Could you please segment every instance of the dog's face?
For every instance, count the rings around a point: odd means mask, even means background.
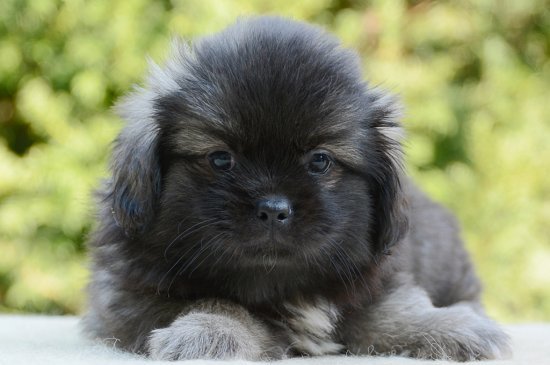
[[[114,151],[113,175],[109,196],[116,221],[130,239],[152,246],[162,271],[169,267],[173,275],[204,277],[222,272],[246,275],[274,272],[298,274],[333,275],[344,281],[355,280],[374,258],[396,242],[403,233],[405,221],[400,212],[399,177],[400,147],[395,137],[400,132],[396,120],[398,109],[394,99],[378,91],[369,90],[362,81],[356,57],[318,29],[284,20],[264,18],[240,23],[217,35],[197,42],[192,50],[176,43],[176,55],[163,70],[154,65],[147,88],[131,95],[119,105],[120,114],[130,122],[119,138]]]

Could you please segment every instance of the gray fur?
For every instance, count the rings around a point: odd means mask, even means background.
[[[356,354],[382,355],[387,354],[399,354],[418,358],[463,361],[506,358],[511,355],[508,336],[503,333],[493,321],[477,311],[477,303],[461,302],[447,307],[437,308],[433,306],[426,291],[415,284],[410,276],[401,273],[395,280],[400,282],[381,302],[348,318],[349,323],[343,335],[350,351]]]
[[[322,298],[310,303],[305,303],[295,304],[287,303],[285,306],[290,314],[287,328],[293,348],[304,353],[315,355],[337,354],[346,347],[337,341],[335,336],[335,332],[340,316],[338,308],[333,304]]]
[[[112,178],[107,182],[113,202],[111,207],[112,213],[118,224],[125,229],[128,234],[133,234],[144,229],[148,225],[150,217],[153,211],[154,200],[158,193],[160,179],[158,161],[156,152],[158,135],[157,126],[154,120],[154,111],[151,107],[157,94],[147,89],[137,88],[134,92],[120,101],[116,108],[119,115],[128,122],[128,127],[121,132],[114,144],[112,164],[111,168],[113,172]],[[140,204],[132,204],[136,201],[140,201]]]
[[[450,213],[430,200],[408,180],[405,190],[410,205],[411,228],[402,245],[395,253],[395,264],[401,267],[388,284],[389,290],[377,304],[357,311],[350,315],[340,329],[341,335],[351,352],[355,354],[399,354],[411,357],[460,361],[507,358],[511,356],[510,339],[495,322],[485,316],[480,301],[481,287],[460,238],[457,223]]]
[[[148,341],[148,351],[153,359],[162,360],[211,359],[225,359],[264,360],[269,359],[269,350],[272,342],[269,330],[266,325],[254,318],[243,308],[232,303],[225,303],[217,301],[206,301],[197,303],[186,309],[187,313],[181,314],[167,327],[153,330]]]
[[[265,360],[299,355],[352,354],[396,354],[413,357],[462,361],[502,358],[511,353],[507,335],[485,315],[480,302],[481,287],[461,239],[457,223],[451,214],[420,192],[401,170],[403,131],[399,123],[402,106],[395,97],[379,89],[368,87],[361,79],[358,58],[321,29],[274,17],[245,19],[217,35],[198,40],[193,46],[175,40],[171,58],[163,68],[152,63],[145,87],[137,89],[118,104],[117,111],[127,123],[114,145],[111,176],[100,193],[99,224],[89,243],[93,260],[88,311],[83,321],[86,334],[104,341],[112,341],[116,346],[161,360],[214,359]],[[257,197],[283,191],[299,203],[292,229],[271,232],[270,242],[249,214]],[[335,160],[329,174],[314,177],[305,170],[303,160],[314,149],[327,150]],[[230,151],[240,159],[239,169],[224,174],[209,167],[205,155],[213,150]]]

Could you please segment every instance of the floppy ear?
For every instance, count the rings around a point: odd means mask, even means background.
[[[160,190],[161,177],[158,156],[158,127],[154,119],[154,102],[156,94],[148,90],[140,88],[133,93],[124,98],[115,107],[118,114],[128,123],[115,141],[113,151],[111,164],[112,176],[107,185],[107,199],[110,204],[114,219],[119,226],[123,228],[126,236],[132,236],[143,231],[151,221],[154,213],[154,209]]]
[[[149,72],[144,87],[137,87],[134,92],[123,98],[115,107],[117,114],[125,120],[127,124],[114,143],[111,166],[112,177],[107,186],[107,198],[115,221],[124,231],[127,236],[132,236],[144,231],[153,218],[155,206],[159,198],[161,186],[161,176],[158,147],[159,139],[159,126],[155,120],[156,106],[158,99],[176,92],[180,89],[178,81],[186,71],[187,60],[192,56],[190,47],[182,39],[172,39],[171,52],[162,68],[149,59]]]
[[[407,207],[402,190],[403,176],[401,139],[402,141],[404,134],[399,122],[402,112],[402,106],[398,99],[394,96],[377,89],[372,89],[367,92],[368,104],[368,127],[367,140],[369,188],[374,207],[373,215],[374,223],[371,238],[377,254],[390,254],[390,248],[402,239],[408,228]]]

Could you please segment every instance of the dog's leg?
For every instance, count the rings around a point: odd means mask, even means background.
[[[84,331],[91,337],[112,345],[134,352],[148,355],[156,359],[168,360],[209,358],[258,360],[266,358],[279,358],[283,356],[283,350],[289,345],[277,334],[275,329],[253,315],[243,307],[230,301],[216,300],[189,301],[157,295],[126,290],[117,287],[109,273],[103,270],[96,272],[89,288],[90,294],[90,305],[82,323]]]
[[[461,302],[448,307],[437,308],[433,306],[426,292],[420,287],[407,284],[396,287],[377,303],[370,306],[363,312],[358,312],[350,316],[344,325],[343,336],[349,350],[356,354],[396,354],[418,358],[443,359],[458,361],[465,361],[483,359],[499,359],[511,355],[508,336],[491,320],[482,313],[476,303]]]

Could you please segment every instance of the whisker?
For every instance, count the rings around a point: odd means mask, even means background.
[[[217,248],[213,250],[207,255],[197,264],[195,266],[189,273],[188,276],[190,278],[193,272],[199,267],[211,256],[216,253],[220,250],[220,246],[217,247]],[[205,251],[208,247],[206,246],[211,246],[216,243],[220,242],[218,238],[224,234],[225,234],[225,232],[221,232],[209,240],[205,247],[203,251]]]
[[[218,258],[211,266],[209,273],[212,274],[214,268],[216,268],[218,263],[225,257],[225,255],[233,249],[232,247],[228,245],[225,248],[221,254]]]
[[[358,279],[362,286],[361,287],[366,289],[368,293],[370,298],[372,299],[372,295],[370,289],[363,276],[361,271],[358,267],[353,259],[348,252],[341,247],[341,245],[333,241],[333,246],[338,253],[342,260],[345,260],[347,264],[349,274],[353,277],[350,281],[350,284],[355,291],[357,287],[355,283]],[[368,252],[367,253],[372,257],[372,253]]]
[[[346,282],[342,276],[340,272],[340,270],[339,266],[333,259],[333,255],[322,246],[320,246],[321,252],[326,255],[327,259],[328,258],[331,265],[333,267],[337,274],[340,280],[344,286],[347,293],[349,293],[349,289]]]
[[[331,246],[334,250],[335,257],[340,263],[339,268],[343,269],[344,279],[340,274],[341,280],[346,280],[352,291],[351,293],[346,284],[345,286],[348,293],[354,294],[355,288],[354,281],[359,275],[359,271],[353,261],[341,246],[341,242],[337,242],[329,238],[328,241]]]
[[[187,254],[196,248],[200,243],[201,247],[202,245],[203,240],[196,242],[192,245],[182,254],[181,254],[179,258],[174,264],[164,275],[157,286],[157,293],[160,294],[160,287],[161,285],[170,273],[181,261],[183,259],[187,256]],[[167,289],[168,291],[173,283],[174,279],[180,272],[180,270],[178,270],[174,276]],[[201,227],[202,229],[213,224],[211,223],[210,223],[205,226]],[[202,221],[205,222],[207,221]]]
[[[268,253],[264,254],[262,257],[262,266],[263,266],[266,273],[266,274],[270,274],[272,272],[276,265],[277,261],[277,254],[275,250],[275,257],[276,258],[272,259],[272,264],[268,264]]]
[[[166,261],[167,259],[167,255],[168,251],[175,242],[179,239],[185,238],[186,237],[196,232],[201,229],[203,229],[215,223],[216,223],[217,219],[215,218],[211,218],[199,222],[186,229],[186,230],[181,233],[177,234],[177,236],[169,243],[165,249],[164,253],[164,257]],[[200,225],[207,223],[206,225],[202,226]]]
[[[199,245],[201,246],[199,250],[193,254],[191,258],[186,264],[179,268],[173,276],[168,286],[168,290],[172,285],[178,276],[180,276],[185,270],[191,264],[204,252],[205,248],[203,245],[203,240],[197,242],[194,246],[195,248]]]
[[[192,245],[183,253],[173,265],[164,275],[161,279],[157,286],[157,293],[160,294],[160,287],[163,282],[174,268],[181,262],[181,260],[185,258],[187,254],[195,248],[200,244],[199,240]],[[169,289],[171,285],[169,285],[168,289]]]
[[[185,265],[178,269],[176,273],[173,275],[172,279],[169,284],[167,290],[169,290],[175,281],[176,278],[180,275],[204,252],[205,252],[208,247],[208,244],[214,239],[220,235],[224,233],[225,232],[221,232],[221,233],[213,237],[212,237],[205,245],[203,240],[201,240],[195,243],[192,247],[193,248],[197,247],[199,244],[201,247],[192,257]],[[186,253],[190,251],[188,250],[187,249]]]

